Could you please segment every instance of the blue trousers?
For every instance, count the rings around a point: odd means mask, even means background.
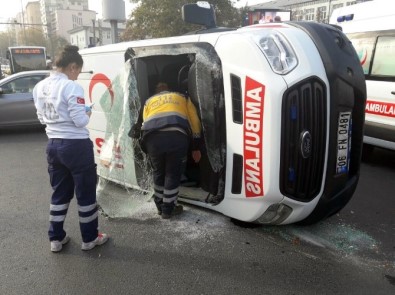
[[[90,242],[96,239],[98,235],[98,214],[96,200],[96,186],[97,180],[96,165],[94,161],[93,144],[90,139],[49,139],[46,150],[47,154],[48,167],[48,171],[50,178],[50,183],[53,189],[50,208],[50,225],[48,233],[50,241],[57,240],[61,241],[67,235],[63,228],[70,202],[75,194],[77,199],[80,228],[83,242]]]
[[[189,143],[188,136],[178,131],[158,131],[148,135],[145,144],[153,170],[154,194],[154,200],[158,210],[170,215],[177,201],[181,176],[185,168]]]

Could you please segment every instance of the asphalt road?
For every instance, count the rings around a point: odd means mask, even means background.
[[[50,252],[47,235],[50,188],[46,168],[45,150],[46,136],[42,130],[0,132],[0,294],[250,294],[395,294],[395,180],[395,153],[379,149],[375,150],[369,162],[363,163],[359,185],[353,199],[340,213],[314,226],[270,226],[244,227],[234,224],[226,216],[185,204],[184,214],[169,221],[160,219],[152,202],[141,201],[141,205],[131,217],[110,219],[100,215],[100,229],[112,235],[109,243],[88,252],[81,251],[76,202],[72,202],[66,222],[66,229],[72,240],[61,253],[55,254]]]

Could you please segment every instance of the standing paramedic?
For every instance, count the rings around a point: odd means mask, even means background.
[[[193,138],[192,143],[192,157],[196,163],[200,161],[201,154],[198,148],[201,134],[201,127],[197,112],[195,107],[189,98],[179,93],[174,92],[170,92],[166,83],[159,83],[156,87],[156,95],[148,98],[144,105],[143,114],[143,124],[141,129],[143,133],[143,144],[152,164],[153,171],[154,193],[154,200],[158,210],[163,219],[168,219],[173,215],[180,214],[184,208],[181,205],[177,205],[177,201],[181,176],[185,169],[191,134]]]
[[[38,83],[33,90],[34,103],[37,109],[37,116],[41,123],[46,125],[46,132],[49,140],[46,149],[50,181],[53,191],[50,207],[50,225],[48,233],[52,252],[59,252],[66,243],[70,240],[63,228],[69,205],[75,193],[78,204],[79,221],[82,238],[81,250],[89,250],[98,245],[102,245],[108,240],[108,236],[98,232],[98,210],[96,202],[96,187],[97,177],[93,151],[93,145],[89,137],[89,133],[86,127],[89,121],[91,113],[90,108],[85,106],[84,93],[82,87],[75,82],[81,72],[83,61],[77,46],[66,45],[55,61],[56,70],[47,78]]]

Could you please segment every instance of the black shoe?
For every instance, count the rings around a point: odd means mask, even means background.
[[[163,212],[161,212],[162,219],[170,219],[171,217],[172,216],[181,214],[183,211],[183,206],[181,205],[176,205],[173,209],[171,213],[170,214]],[[159,212],[158,213],[159,215]]]
[[[157,212],[159,216],[160,215],[162,214],[162,207],[163,203],[162,199],[158,198],[154,196],[152,197],[157,208]]]

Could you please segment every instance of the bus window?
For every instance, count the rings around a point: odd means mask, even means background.
[[[42,70],[46,69],[46,56],[45,47],[23,46],[17,47],[9,47],[7,53],[7,57],[10,61],[11,73],[15,73],[23,71],[38,70]]]
[[[372,71],[372,75],[379,76],[390,76],[395,77],[395,58],[391,58],[395,56],[395,36],[387,36],[383,37],[379,37],[377,42],[375,56],[373,60]]]
[[[371,62],[372,56],[373,51],[376,38],[375,37],[371,37],[355,38],[350,37],[350,39],[357,53],[360,60],[361,65],[363,69],[364,74],[367,75],[369,74],[369,70]]]

